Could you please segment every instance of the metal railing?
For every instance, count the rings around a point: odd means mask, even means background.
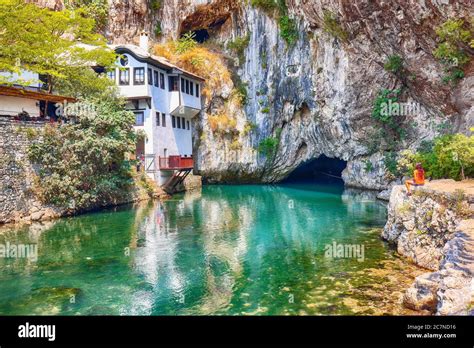
[[[159,166],[160,170],[165,170],[184,169],[188,168],[189,169],[194,167],[193,157],[172,156],[168,156],[170,157],[159,157]]]

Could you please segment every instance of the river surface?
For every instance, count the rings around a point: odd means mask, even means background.
[[[123,207],[29,226],[4,228],[0,234],[0,247],[32,246],[30,255],[0,258],[0,315],[210,315],[276,315],[407,314],[400,304],[402,294],[420,271],[399,258],[379,237],[386,218],[386,207],[370,193],[344,189],[338,186],[326,185],[249,186],[206,186],[200,191],[178,195],[163,203],[155,202]]]

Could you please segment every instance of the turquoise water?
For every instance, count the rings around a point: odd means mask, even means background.
[[[356,301],[367,303],[368,299],[360,290],[380,281],[364,275],[366,271],[383,267],[383,261],[393,259],[393,254],[378,237],[386,219],[386,208],[369,194],[343,190],[336,186],[293,185],[289,186],[206,186],[202,191],[174,196],[171,200],[124,207],[0,232],[0,244],[37,244],[38,259],[8,258],[0,259],[0,315],[37,314],[88,315],[164,315],[241,314],[357,314],[372,313],[347,305]],[[335,244],[364,246],[363,258],[347,255],[343,258],[331,258],[325,253],[327,246]]]

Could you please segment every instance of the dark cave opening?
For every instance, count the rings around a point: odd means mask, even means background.
[[[196,41],[201,44],[207,41],[210,37],[210,35],[207,29],[198,29],[196,30],[191,30],[191,32],[195,34],[195,38],[194,36],[195,41]],[[182,37],[184,35],[183,33]]]
[[[336,158],[330,158],[322,154],[321,156],[303,163],[294,170],[282,183],[307,183],[330,184],[338,184],[343,185],[343,181],[341,177],[342,171],[346,168],[347,162]]]

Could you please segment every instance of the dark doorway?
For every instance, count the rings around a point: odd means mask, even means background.
[[[320,157],[306,162],[297,167],[283,182],[286,183],[323,183],[344,184],[341,175],[347,164],[347,162],[342,160],[328,157],[322,154]]]

